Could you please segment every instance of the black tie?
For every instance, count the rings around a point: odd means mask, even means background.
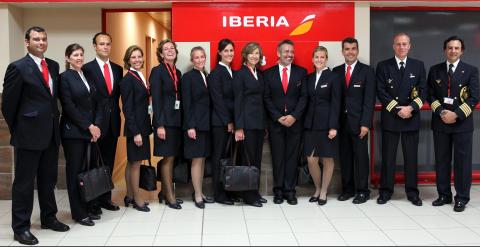
[[[449,64],[448,77],[449,75],[450,79],[453,77],[453,72],[454,74],[453,69],[454,65],[453,64]]]
[[[404,75],[405,71],[404,63],[405,64],[402,60],[399,64],[400,64],[400,72],[402,80],[403,80]]]

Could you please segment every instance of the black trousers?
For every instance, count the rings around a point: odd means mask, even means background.
[[[273,191],[276,196],[296,195],[295,187],[297,183],[297,172],[300,143],[302,134],[302,132],[294,132],[291,128],[283,127],[278,130],[269,130],[269,138],[271,150],[273,177],[273,184],[274,182]]]
[[[212,126],[211,130],[212,140],[212,152],[211,156],[212,172],[212,184],[214,193],[214,197],[216,201],[224,201],[229,199],[228,194],[230,194],[225,192],[223,183],[220,180],[220,159],[226,156],[226,152],[230,151],[226,149],[227,141],[230,136],[234,145],[234,138],[232,133],[228,133],[226,126],[220,127],[216,126]]]
[[[12,188],[12,228],[15,233],[20,233],[30,229],[31,223],[30,219],[32,213],[34,198],[34,182],[36,177],[37,185],[38,197],[40,208],[40,217],[42,222],[46,222],[56,217],[57,209],[54,191],[57,182],[58,156],[59,146],[54,142],[53,137],[48,147],[43,150],[28,150],[19,148],[15,148],[15,176]]]
[[[97,141],[99,146],[100,151],[105,165],[109,167],[111,172],[113,173],[117,145],[118,137],[114,136],[111,132],[111,130],[109,130],[106,135]],[[111,201],[111,191],[110,191],[100,196],[96,199],[96,203],[100,204]],[[92,147],[92,155],[94,154],[96,149]]]
[[[243,142],[242,148],[244,148],[248,156],[250,163],[255,166],[261,171],[261,166],[263,147],[264,138],[265,130],[244,130],[245,138]],[[249,191],[244,191],[243,195],[243,199],[245,203],[252,203],[260,199],[259,189],[255,190]],[[239,149],[238,152],[242,152],[244,161],[248,159],[245,157],[245,153]]]
[[[401,142],[404,160],[405,188],[407,198],[412,199],[418,197],[419,193],[417,185],[417,173],[418,153],[419,131],[398,132],[387,131],[385,129],[382,133],[382,162],[379,194],[390,199],[394,191],[397,150],[399,140],[401,137]]]
[[[358,194],[364,194],[369,195],[370,191],[368,187],[369,177],[369,160],[368,147],[369,141],[368,134],[361,139],[357,134],[348,133],[350,132],[343,130],[339,131],[340,143],[340,157],[342,181],[342,189],[343,193]]]
[[[472,150],[473,132],[453,133],[446,133],[435,131],[433,132],[435,152],[436,170],[436,181],[438,194],[441,196],[452,197],[451,185],[452,155],[452,150],[453,148],[454,178],[454,185],[456,192],[455,201],[462,201],[466,203],[470,200],[470,191],[472,180]]]
[[[79,186],[77,181],[78,174],[86,170],[87,149],[89,145],[90,141],[89,140],[73,139],[63,139],[62,142],[63,147],[66,161],[66,177],[68,194],[71,212],[73,219],[78,221],[88,217],[88,204],[81,199]]]

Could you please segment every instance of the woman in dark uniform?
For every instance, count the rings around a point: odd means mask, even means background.
[[[234,56],[234,43],[228,39],[223,39],[218,43],[217,58],[217,65],[207,78],[212,105],[211,123],[212,143],[212,153],[211,158],[212,164],[213,178],[212,182],[215,202],[232,206],[234,202],[225,191],[223,183],[220,182],[220,175],[219,163],[221,158],[225,156],[227,142],[232,136],[234,130],[233,117],[234,104],[233,79],[233,72],[231,68],[231,64]]]
[[[96,142],[100,136],[101,132],[98,126],[101,124],[103,114],[101,105],[98,98],[96,89],[93,84],[87,81],[81,69],[84,63],[84,50],[79,44],[72,44],[67,47],[65,52],[66,64],[66,71],[61,74],[61,80],[59,86],[59,96],[62,107],[62,114],[60,125],[62,141],[66,162],[66,171],[67,187],[72,218],[81,225],[92,226],[95,224],[92,220],[99,220],[100,216],[93,215],[88,213],[88,204],[81,199],[79,186],[77,182],[77,178],[78,174],[84,171],[87,157],[87,149],[90,148],[91,142]]]
[[[304,124],[305,130],[305,136],[304,151],[307,158],[309,170],[314,182],[316,190],[314,195],[310,198],[309,202],[318,202],[319,206],[327,203],[327,191],[333,173],[334,163],[334,157],[337,157],[338,151],[338,144],[337,131],[339,124],[339,118],[341,103],[341,85],[337,76],[329,70],[326,66],[328,59],[328,52],[325,47],[321,46],[314,49],[312,60],[316,70],[308,76],[307,81],[308,103]],[[323,165],[323,174],[320,169],[319,162],[320,157]]]
[[[194,190],[192,197],[196,207],[201,208],[205,207],[204,203],[213,203],[213,199],[205,196],[202,191],[202,187],[204,171],[205,158],[209,156],[211,151],[210,122],[210,99],[208,87],[206,79],[207,75],[205,70],[206,56],[205,50],[201,47],[195,47],[191,49],[190,57],[193,64],[193,69],[183,75],[181,82],[182,86],[182,93],[184,120],[183,124],[184,134],[184,155],[186,159],[191,159],[191,173]]]
[[[162,188],[158,196],[161,204],[165,196],[165,202],[170,208],[177,209],[181,209],[182,200],[175,198],[172,181],[174,161],[176,156],[181,155],[182,130],[181,113],[180,79],[182,76],[180,71],[175,67],[178,51],[176,45],[173,41],[167,39],[160,42],[156,52],[158,60],[160,64],[152,69],[149,81],[151,89],[153,114],[152,124],[154,128],[154,156],[164,157],[157,165],[157,172],[160,179]]]
[[[148,86],[144,77],[141,71],[144,63],[143,58],[143,52],[140,47],[134,45],[127,48],[124,58],[124,68],[129,70],[120,82],[120,88],[122,104],[122,108],[125,120],[124,134],[127,138],[127,158],[128,162],[125,173],[127,192],[125,199],[126,207],[131,202],[134,208],[140,211],[148,212],[150,210],[140,197],[139,189],[140,169],[141,161],[150,159],[150,141],[149,136],[152,132],[151,119],[148,112],[150,95]]]
[[[249,160],[251,164],[257,166],[260,171],[261,166],[262,154],[266,122],[266,114],[263,101],[264,88],[264,84],[261,72],[258,68],[263,58],[263,53],[258,43],[250,42],[242,49],[242,68],[236,72],[234,79],[234,105],[235,131],[235,141],[243,141],[243,147],[248,155]],[[267,203],[266,199],[262,198],[259,193],[258,189],[250,191],[243,192],[243,199],[245,203],[257,207],[262,207],[262,203]]]

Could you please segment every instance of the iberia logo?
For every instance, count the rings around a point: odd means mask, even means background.
[[[304,19],[289,35],[291,36],[295,36],[302,35],[310,31],[310,30],[312,26],[316,15],[314,14],[310,15],[309,15],[306,17]]]

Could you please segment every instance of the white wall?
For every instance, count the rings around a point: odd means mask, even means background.
[[[48,37],[49,44],[46,56],[58,62],[61,68],[61,73],[65,68],[64,56],[65,48],[72,43],[78,43],[84,47],[85,51],[85,57],[86,61],[93,59],[95,55],[92,45],[92,38],[94,34],[101,31],[101,8],[82,8],[81,10],[72,8],[39,9],[24,9],[24,31],[31,26],[40,26],[46,29]],[[15,42],[23,42],[23,39]]]
[[[0,39],[0,47],[2,47],[2,49],[0,49],[0,76],[2,83],[0,83],[0,91],[3,91],[3,80],[5,73],[5,71],[9,62],[10,51],[9,39],[4,39],[6,38]],[[0,37],[4,37],[9,37],[8,18],[8,6],[5,4],[0,4]]]
[[[366,2],[356,2],[355,5],[355,37],[359,43],[359,60],[366,64],[370,64],[370,3]]]

